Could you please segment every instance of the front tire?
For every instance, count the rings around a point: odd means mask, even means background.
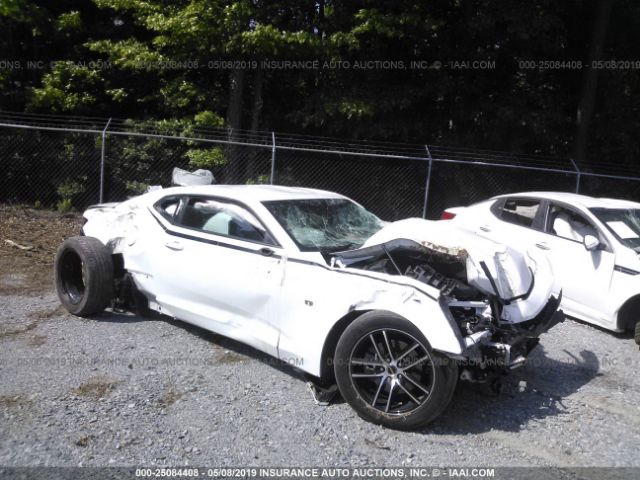
[[[58,296],[61,302],[70,313],[80,316],[88,316],[102,312],[112,302],[114,291],[113,265],[110,252],[97,238],[82,236],[77,236],[66,239],[58,250],[56,255],[54,268],[55,284]]]
[[[433,351],[425,337],[411,322],[391,312],[373,311],[364,314],[350,324],[339,339],[334,360],[334,369],[337,383],[343,397],[363,419],[389,428],[411,430],[424,426],[439,416],[449,404],[457,382],[458,366],[448,358]]]

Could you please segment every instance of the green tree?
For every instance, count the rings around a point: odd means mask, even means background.
[[[579,60],[586,64],[593,46],[599,43],[599,55],[605,59],[636,60],[634,49],[639,39],[640,5],[631,0],[596,2],[538,0],[530,2],[509,2],[505,0],[343,1],[186,0],[97,0],[93,2],[13,0],[1,4],[0,19],[2,59],[43,61],[40,68],[0,68],[0,105],[3,109],[69,113],[141,119],[162,118],[193,121],[196,114],[212,111],[230,130],[232,139],[243,129],[267,129],[363,139],[445,144],[570,156],[578,136],[585,160],[594,163],[637,156],[638,148],[634,133],[640,121],[637,69],[600,70],[596,88],[583,89],[586,69],[553,69],[521,68],[522,60]],[[231,147],[225,150],[227,180],[255,177],[255,159]],[[318,60],[321,68],[288,70],[262,67],[260,60]],[[600,42],[593,42],[599,3],[611,5],[608,33]],[[576,113],[581,102],[592,112],[589,130],[576,130]],[[457,68],[454,62],[493,61],[489,69]],[[356,61],[395,61],[391,66],[355,68]],[[411,61],[440,62],[440,68],[411,68]],[[326,61],[330,66],[350,62],[350,68],[322,68]],[[217,60],[236,60],[230,64],[209,64]],[[95,64],[101,59],[108,69]]]

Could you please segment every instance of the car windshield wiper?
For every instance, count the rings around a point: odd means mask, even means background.
[[[356,242],[349,242],[347,243],[323,247],[321,249],[322,252],[330,253],[335,252],[350,250],[358,247],[360,244]]]

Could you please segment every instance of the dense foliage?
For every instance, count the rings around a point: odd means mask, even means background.
[[[0,110],[50,112],[137,119],[157,119],[239,129],[263,129],[364,139],[421,142],[580,157],[592,162],[620,162],[632,165],[640,155],[636,134],[640,126],[639,66],[640,4],[632,0],[565,1],[405,0],[360,1],[166,0],[6,0],[0,1],[0,60]],[[193,165],[224,164],[221,152],[199,150],[188,153]],[[586,68],[599,60],[632,60],[602,69]]]

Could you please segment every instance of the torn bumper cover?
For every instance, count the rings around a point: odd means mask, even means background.
[[[509,371],[524,365],[529,354],[539,342],[539,336],[564,320],[564,313],[559,308],[561,296],[551,297],[540,313],[534,318],[528,321],[508,327],[504,325],[500,328],[483,330],[463,338],[465,349],[461,364],[465,368],[462,375],[463,379],[475,381],[485,381],[491,373],[498,371]]]

